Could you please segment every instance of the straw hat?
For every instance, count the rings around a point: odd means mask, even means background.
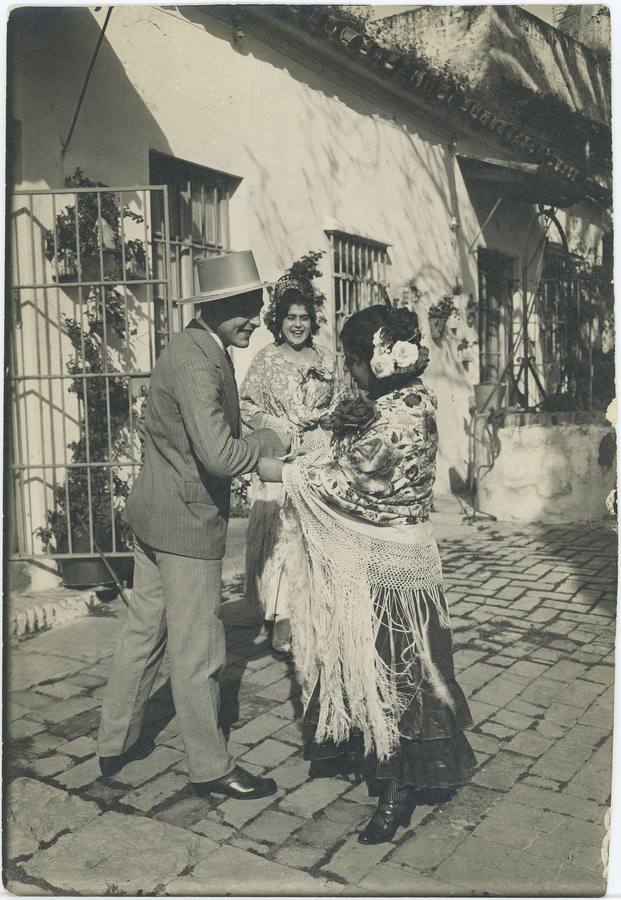
[[[262,289],[274,283],[261,281],[252,251],[248,250],[227,253],[219,256],[197,260],[196,265],[199,284],[199,294],[191,297],[183,298],[176,301],[180,304],[191,303],[202,303],[219,300]]]

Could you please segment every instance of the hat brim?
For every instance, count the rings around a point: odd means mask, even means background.
[[[215,292],[207,292],[204,294],[187,298],[174,299],[173,302],[179,305],[184,304],[201,304],[229,298],[273,286],[276,282],[268,282],[258,281],[251,283],[242,285]]]

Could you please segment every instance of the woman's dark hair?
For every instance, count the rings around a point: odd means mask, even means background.
[[[392,343],[398,340],[410,341],[420,347],[420,331],[416,313],[406,308],[391,308],[384,304],[379,304],[364,309],[352,315],[346,322],[341,332],[341,341],[344,349],[361,361],[370,363],[374,353],[374,335],[382,326],[388,333]],[[415,372],[396,374],[383,379],[377,379],[377,396],[406,385],[421,375],[427,365],[427,350],[421,356]]]
[[[341,340],[343,347],[352,351],[356,358],[369,363],[374,353],[373,338],[378,329],[387,323],[389,308],[384,305],[374,305],[353,314],[345,323],[341,332]]]
[[[298,304],[304,307],[310,319],[311,325],[311,330],[305,346],[312,346],[312,338],[319,330],[316,307],[313,301],[294,288],[289,288],[283,292],[276,302],[271,305],[265,317],[265,324],[273,335],[277,345],[281,345],[284,341],[282,334],[282,325],[292,305]]]

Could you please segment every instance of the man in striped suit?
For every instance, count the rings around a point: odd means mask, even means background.
[[[228,522],[231,478],[253,470],[261,456],[283,455],[289,449],[275,432],[266,429],[241,439],[237,389],[228,346],[247,347],[259,320],[264,283],[260,281],[252,253],[245,250],[198,262],[200,295],[183,301],[201,304],[199,315],[180,333],[173,336],[154,367],[145,408],[145,461],[129,495],[124,516],[134,532],[134,582],[127,622],[117,648],[103,702],[98,748],[102,776],[112,777],[127,763],[139,738],[144,710],[165,650],[168,645],[173,698],[192,782],[198,794],[221,793],[241,799],[252,799],[276,792],[274,780],[253,776],[234,763],[219,723],[220,700],[218,675],[225,663],[225,637],[220,615],[222,562]]]

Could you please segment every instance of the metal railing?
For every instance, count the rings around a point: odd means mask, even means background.
[[[387,245],[339,232],[328,232],[330,240],[334,299],[334,312],[335,346],[339,372],[346,382],[350,382],[343,370],[344,355],[340,335],[345,322],[355,313],[376,303],[383,303],[386,289]]]
[[[10,301],[7,305],[9,432],[8,503],[11,559],[96,557],[98,547],[109,556],[130,555],[120,514],[131,483],[140,465],[140,408],[157,353],[174,329],[170,273],[171,251],[169,241],[167,187],[150,185],[134,187],[69,187],[64,189],[19,191],[10,198]],[[166,218],[156,262],[151,209],[153,195],[160,197]]]

